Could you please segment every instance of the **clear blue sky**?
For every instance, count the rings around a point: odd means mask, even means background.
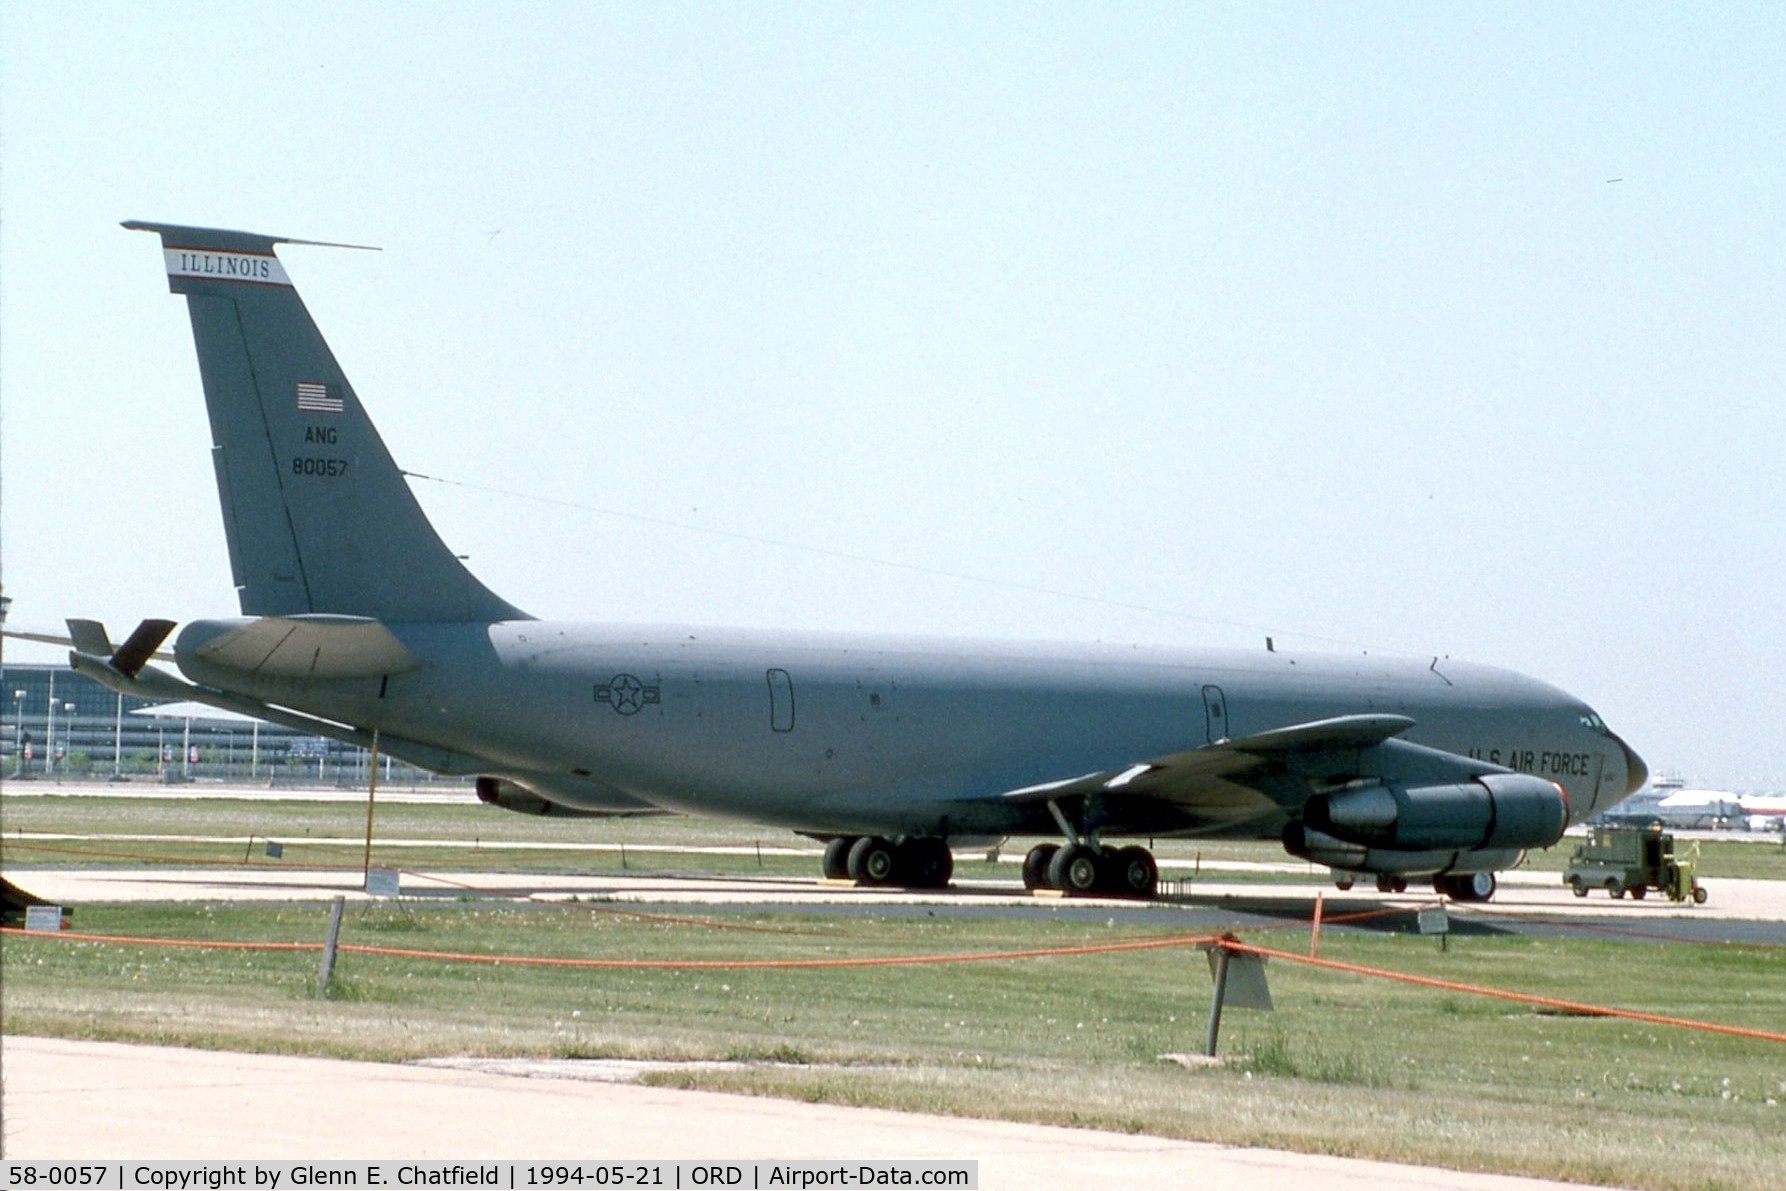
[[[0,8],[0,557],[17,627],[235,613],[190,334],[152,238],[117,228],[133,217],[377,245],[381,254],[288,247],[285,262],[402,466],[520,496],[424,483],[417,491],[446,538],[496,590],[536,615],[975,635],[1404,651],[1502,663],[1588,698],[1655,766],[1730,787],[1786,787],[1786,10],[1777,4],[1113,5],[69,4],[19,1]]]

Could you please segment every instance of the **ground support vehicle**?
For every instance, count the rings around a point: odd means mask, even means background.
[[[1692,861],[1676,857],[1673,834],[1664,831],[1658,822],[1640,826],[1606,825],[1590,827],[1588,839],[1576,847],[1562,879],[1578,897],[1585,897],[1591,889],[1604,888],[1613,898],[1622,898],[1628,893],[1635,899],[1643,899],[1651,888],[1662,891],[1671,901],[1703,904],[1708,897],[1704,886],[1695,878]]]

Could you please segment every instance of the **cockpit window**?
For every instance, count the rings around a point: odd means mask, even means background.
[[[1583,710],[1579,716],[1579,722],[1584,726],[1603,735],[1608,734],[1608,728],[1602,719],[1592,710]]]

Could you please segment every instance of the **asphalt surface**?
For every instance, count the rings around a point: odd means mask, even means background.
[[[1195,1186],[1215,1191],[1441,1191],[1532,1191],[1566,1184],[1257,1149],[1240,1149],[1142,1136],[654,1088],[618,1081],[599,1064],[385,1064],[7,1036],[0,1045],[4,1082],[4,1157],[11,1159],[379,1159],[769,1160],[932,1159],[977,1161],[981,1189]]]

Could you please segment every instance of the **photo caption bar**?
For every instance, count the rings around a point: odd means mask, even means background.
[[[978,1161],[900,1160],[758,1161],[585,1161],[411,1162],[389,1161],[319,1162],[74,1162],[0,1161],[0,1191],[87,1189],[94,1191],[222,1191],[228,1187],[275,1191],[319,1187],[376,1188],[484,1188],[512,1191],[609,1188],[698,1189],[789,1189],[891,1187],[978,1189]]]

